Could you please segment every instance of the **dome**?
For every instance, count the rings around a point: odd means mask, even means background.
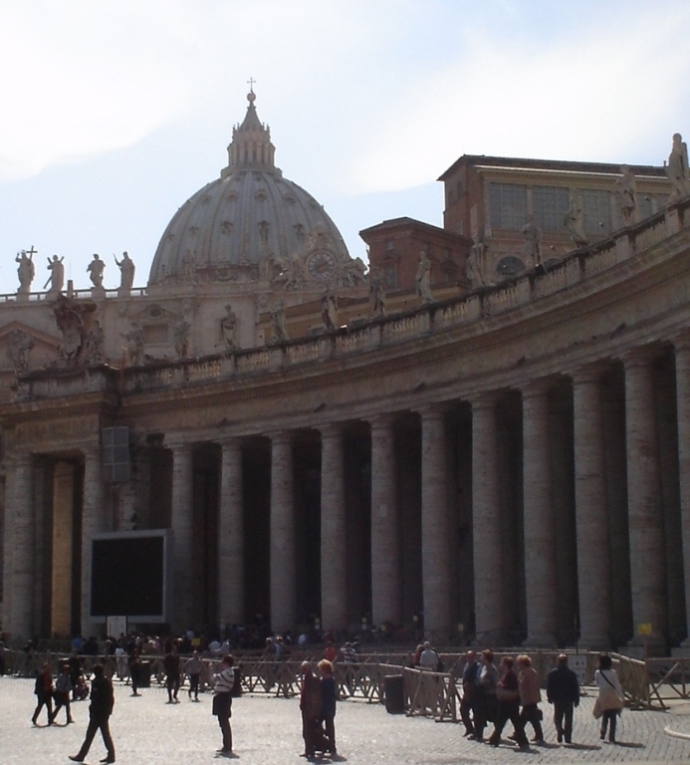
[[[249,104],[244,122],[234,128],[232,142],[228,147],[229,163],[218,178],[205,186],[184,203],[170,221],[157,248],[150,271],[149,285],[184,280],[281,280],[288,288],[302,273],[313,278],[335,276],[337,272],[352,274],[352,262],[340,232],[319,203],[301,187],[285,178],[274,163],[274,147],[270,139],[270,129],[259,121],[254,103],[255,93],[248,93]]]

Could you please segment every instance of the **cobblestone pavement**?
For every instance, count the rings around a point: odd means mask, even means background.
[[[532,746],[530,753],[521,753],[506,744],[496,748],[463,739],[461,725],[388,714],[382,705],[356,701],[339,702],[336,719],[339,761],[367,765],[446,765],[478,763],[637,763],[681,763],[690,759],[690,740],[670,733],[690,733],[690,705],[685,704],[667,712],[625,711],[619,722],[618,745],[600,742],[597,723],[591,715],[592,695],[583,698],[575,718],[574,746],[556,745],[550,706],[544,702],[546,747]],[[116,706],[111,722],[118,763],[144,765],[199,765],[227,760],[215,751],[220,745],[220,731],[211,713],[211,695],[203,694],[199,703],[190,702],[183,688],[177,705],[166,704],[166,690],[157,687],[142,690],[142,697],[134,698],[126,686],[115,684]],[[73,703],[74,724],[66,726],[61,709],[59,724],[47,728],[44,711],[38,728],[30,724],[35,703],[33,681],[4,677],[0,679],[0,765],[69,764],[68,755],[77,753],[88,722],[88,701]],[[232,724],[236,759],[244,765],[302,764],[306,761],[298,756],[303,750],[298,700],[256,696],[245,696],[234,700]],[[106,755],[102,741],[97,735],[86,762],[94,764]]]

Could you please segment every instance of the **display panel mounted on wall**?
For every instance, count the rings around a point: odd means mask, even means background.
[[[171,586],[172,538],[168,529],[97,534],[92,537],[91,553],[92,557],[91,578],[90,616],[95,621],[104,621],[111,616],[127,616],[130,622],[159,623],[168,621]]]

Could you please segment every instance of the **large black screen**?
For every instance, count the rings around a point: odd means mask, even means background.
[[[121,616],[143,616],[165,618],[165,537],[161,535],[93,539],[92,546],[91,617]]]

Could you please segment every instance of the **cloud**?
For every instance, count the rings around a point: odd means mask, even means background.
[[[676,16],[633,13],[627,19],[591,18],[586,36],[580,27],[552,43],[535,46],[529,38],[471,33],[462,36],[457,56],[431,78],[423,71],[399,99],[387,101],[376,119],[377,133],[362,138],[360,149],[347,170],[348,189],[353,193],[398,189],[421,184],[443,171],[463,153],[610,161],[636,161],[644,143],[677,130],[681,119],[688,121],[690,101],[685,83],[690,79],[690,49],[685,40],[690,8],[677,6]],[[648,161],[660,164],[668,149],[665,138],[662,146],[646,147]]]

